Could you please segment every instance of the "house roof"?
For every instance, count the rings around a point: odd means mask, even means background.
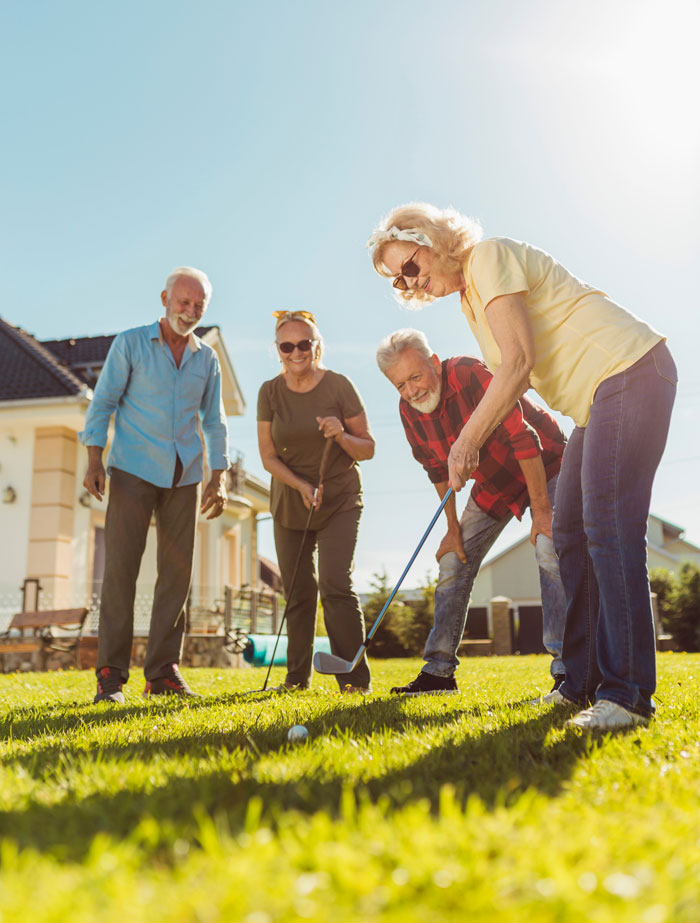
[[[67,339],[42,341],[43,345],[53,354],[60,363],[68,368],[90,387],[94,387],[99,371],[103,365],[110,347],[117,334],[110,334],[101,336],[69,338]],[[202,326],[195,329],[196,335],[203,339],[205,335],[215,328],[211,326]]]
[[[499,552],[491,556],[487,556],[482,567],[487,568],[494,563],[512,554],[515,549],[531,541],[528,533],[521,537]],[[651,512],[648,518],[657,520],[662,526],[664,539],[670,542],[675,540],[684,534],[684,530],[662,519]],[[658,554],[676,562],[680,561],[682,556],[671,551],[667,548],[648,541],[648,547]],[[686,540],[680,539],[692,552],[700,552],[700,548],[698,548]]]
[[[116,334],[41,341],[21,328],[10,324],[0,317],[0,401],[47,398],[81,394],[93,387]],[[197,327],[195,332],[201,339],[214,328],[210,326]]]
[[[72,396],[83,394],[87,390],[85,382],[69,368],[61,364],[58,358],[32,335],[21,328],[10,324],[0,317],[0,401]]]

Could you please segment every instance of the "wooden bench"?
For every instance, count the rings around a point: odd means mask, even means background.
[[[14,615],[6,631],[0,635],[0,654],[25,653],[45,653],[49,651],[76,652],[76,657],[81,634],[89,609],[82,607],[71,609],[22,612]],[[56,627],[74,634],[65,636],[53,634]],[[11,637],[12,631],[21,631],[19,636]]]

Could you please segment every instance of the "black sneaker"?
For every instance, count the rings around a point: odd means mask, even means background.
[[[458,690],[454,677],[443,677],[421,671],[416,679],[410,682],[405,686],[391,688],[390,693],[400,695],[412,696],[424,694],[455,694]]]
[[[97,692],[94,699],[94,704],[103,701],[108,701],[119,704],[124,704],[125,698],[122,691],[123,681],[120,673],[113,668],[107,666],[100,669],[97,673]]]
[[[172,694],[187,697],[196,697],[198,694],[192,691],[181,675],[177,664],[169,664],[164,669],[166,674],[146,682],[143,696],[154,695]]]
[[[559,688],[563,683],[565,679],[565,674],[555,674],[553,678],[553,684],[552,688],[549,692],[553,692],[559,689]]]

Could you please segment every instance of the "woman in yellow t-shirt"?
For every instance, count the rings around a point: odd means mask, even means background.
[[[478,464],[479,449],[496,426],[530,386],[552,407],[576,423],[565,451],[556,493],[552,532],[567,598],[567,617],[563,652],[565,683],[542,699],[547,703],[576,705],[583,709],[570,722],[577,727],[612,729],[646,722],[654,712],[655,642],[646,559],[646,528],[653,479],[666,443],[677,380],[676,368],[663,336],[598,290],[575,277],[544,250],[507,238],[483,239],[480,224],[454,210],[416,202],[393,210],[380,224],[368,242],[377,273],[392,279],[399,300],[414,309],[451,293],[460,293],[462,309],[493,377],[487,393],[453,445],[449,460],[450,483],[460,490]]]
[[[277,691],[292,691],[309,687],[319,590],[332,653],[350,661],[364,641],[364,619],[352,581],[353,558],[362,508],[362,495],[358,461],[373,458],[374,446],[362,400],[350,379],[325,367],[322,362],[322,340],[313,315],[306,311],[277,311],[276,317],[276,347],[282,367],[280,374],[261,385],[258,398],[258,441],[262,463],[271,476],[271,508],[277,557],[287,598],[286,613],[288,638],[286,679]],[[336,676],[342,692],[367,692],[371,687],[369,661],[365,656],[351,673]],[[324,449],[331,444],[324,466],[323,486],[315,496]],[[318,557],[318,574],[313,560]]]

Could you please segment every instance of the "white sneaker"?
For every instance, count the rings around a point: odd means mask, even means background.
[[[269,686],[267,691],[274,693],[281,694],[303,691],[303,687],[299,684],[291,684],[284,682],[276,686],[270,687]]]
[[[540,700],[542,704],[551,705],[566,705],[571,706],[575,704],[562,695],[559,689],[554,689],[542,696]]]
[[[561,694],[558,689],[552,689],[551,691],[527,702],[530,705],[557,705],[574,706],[576,705]]]
[[[648,724],[648,719],[642,716],[629,711],[622,706],[609,700],[598,700],[591,708],[583,710],[566,722],[567,726],[575,727],[588,730],[613,730]]]

